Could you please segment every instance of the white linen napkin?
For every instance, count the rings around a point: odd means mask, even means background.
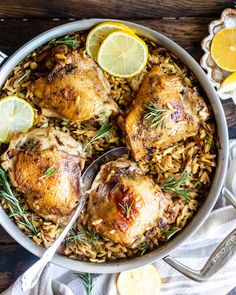
[[[188,266],[195,269],[201,269],[210,255],[217,246],[232,230],[236,228],[236,210],[231,206],[227,206],[213,211],[204,224],[186,243],[170,254],[179,261]],[[236,254],[227,265],[208,281],[203,283],[197,283],[180,274],[163,261],[159,260],[154,264],[157,268],[162,278],[162,286],[160,295],[182,295],[186,294],[197,295],[225,295],[236,286]],[[50,263],[45,269],[38,283],[35,288],[28,292],[23,293],[21,287],[21,277],[8,289],[1,295],[86,295],[86,291],[80,278],[73,272]],[[116,274],[110,275],[93,275],[93,295],[119,295],[116,286]],[[227,178],[227,186],[236,193],[236,140],[230,140],[230,146],[231,154],[229,172]]]

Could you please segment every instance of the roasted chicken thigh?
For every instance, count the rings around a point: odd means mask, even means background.
[[[170,197],[162,192],[158,186],[154,185],[153,181],[148,177],[143,175],[135,163],[123,158],[118,159],[118,160],[104,164],[96,177],[89,193],[88,212],[91,224],[97,232],[101,235],[125,246],[130,247],[141,234],[153,227],[157,226],[158,220],[165,217],[165,210],[171,202]]]
[[[49,59],[45,58],[44,64],[51,68],[50,71],[47,75],[44,75],[32,83],[30,89],[33,95],[32,100],[43,109],[43,113],[47,116],[57,116],[80,122],[99,117],[103,118],[109,115],[116,108],[108,96],[110,89],[109,83],[95,62],[83,52],[79,53],[71,50],[65,46],[57,46],[53,51]]]
[[[205,121],[209,114],[206,104],[203,99],[196,90],[183,85],[181,79],[177,76],[165,74],[159,66],[154,66],[151,71],[146,74],[135,99],[130,111],[125,120],[125,129],[127,136],[128,143],[132,151],[133,156],[135,160],[139,160],[149,153],[159,149],[164,148],[183,139],[197,134],[201,121]]]
[[[81,144],[77,142],[69,136],[57,130],[46,128],[35,129],[25,134],[18,135],[16,138],[11,140],[8,150],[2,155],[2,166],[8,173],[12,185],[20,192],[24,193],[28,203],[35,212],[49,220],[56,222],[62,223],[67,220],[80,199],[80,174],[82,161],[80,157],[81,149]]]

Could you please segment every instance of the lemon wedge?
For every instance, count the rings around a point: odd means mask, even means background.
[[[117,287],[120,295],[158,295],[161,287],[161,281],[160,276],[156,268],[152,265],[147,265],[147,266],[130,271],[126,271],[119,274],[117,281]]]
[[[220,87],[217,91],[217,93],[221,94],[223,93],[230,92],[236,90],[236,72],[234,73],[233,73],[226,78],[223,82]]]
[[[214,60],[219,67],[228,71],[232,72],[236,71],[236,28],[227,28],[218,32],[213,39],[211,47],[211,54]]]
[[[34,120],[34,110],[32,106],[24,100],[15,96],[10,96],[1,99],[0,102],[0,142],[7,143],[9,142],[14,132],[26,132],[32,127]]]
[[[128,78],[126,77],[131,77],[141,72],[146,65],[148,60],[148,50],[147,46],[143,40],[137,36],[124,31],[118,30],[108,35],[106,39],[102,43],[98,52],[98,56],[97,61],[100,67],[105,71],[114,76]]]
[[[97,60],[97,55],[101,44],[108,35],[113,32],[117,30],[124,30],[126,31],[134,34],[134,32],[127,26],[123,24],[116,22],[103,22],[91,30],[88,35],[86,41],[86,50],[88,54],[96,60]]]

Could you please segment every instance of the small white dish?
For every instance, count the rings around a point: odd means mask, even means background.
[[[232,73],[224,70],[217,66],[211,55],[210,49],[212,40],[215,34],[221,30],[227,28],[236,27],[236,9],[232,9],[228,8],[223,11],[220,19],[212,21],[209,25],[209,35],[202,41],[201,45],[204,52],[205,52],[200,61],[201,66],[206,70],[208,78],[210,79],[214,87],[218,89],[220,85],[225,78]],[[222,100],[232,98],[236,105],[236,89],[235,91],[221,94],[218,95]]]

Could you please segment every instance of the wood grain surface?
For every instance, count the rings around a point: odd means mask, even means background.
[[[173,18],[171,19],[165,19],[149,20],[143,19],[133,21],[135,22],[147,26],[166,35],[175,41],[189,52],[193,56],[199,61],[202,54],[200,40],[201,42],[202,37],[207,35],[207,30],[209,22],[213,20],[213,18],[202,18],[198,19],[194,18],[177,19]],[[0,28],[2,32],[8,32],[1,40],[0,50],[4,51],[9,54],[13,53],[16,49],[37,35],[53,27],[69,22],[69,19],[46,19],[42,21],[40,19],[26,20],[19,19],[9,20],[4,19],[0,23]],[[17,36],[13,40],[12,36]]]
[[[98,18],[107,17],[123,19],[154,18],[173,17],[194,16],[198,17],[207,16],[211,16],[218,17],[223,9],[227,7],[232,7],[232,1],[214,0],[207,0],[203,1],[197,0],[175,0],[177,1],[169,0],[129,0],[125,1],[115,0],[104,1],[100,0],[68,0],[64,1],[52,0],[45,1],[39,0],[22,0],[18,1],[12,0],[0,0],[0,17],[7,18],[31,18],[35,17],[46,18],[50,17],[65,18],[69,17],[84,18]]]
[[[233,7],[233,1],[215,0],[204,1],[194,0],[195,1],[185,0],[176,1],[168,0],[164,1],[156,0],[128,0],[123,2],[116,0],[103,1],[97,0],[77,0],[57,1],[53,0],[49,1],[37,0],[0,0],[0,50],[10,55],[26,42],[44,31],[59,25],[82,18],[87,18],[96,17],[124,19],[138,23],[149,27],[164,34],[174,40],[191,54],[198,62],[203,53],[201,49],[201,41],[208,33],[208,24],[214,19],[218,19],[223,9],[227,7]],[[0,292],[4,290],[37,259],[36,257],[16,243],[14,239],[8,235],[4,229],[0,226]],[[236,138],[236,107],[230,99],[222,102],[226,116],[229,129],[229,134],[230,138]],[[229,294],[236,295],[236,289]]]

